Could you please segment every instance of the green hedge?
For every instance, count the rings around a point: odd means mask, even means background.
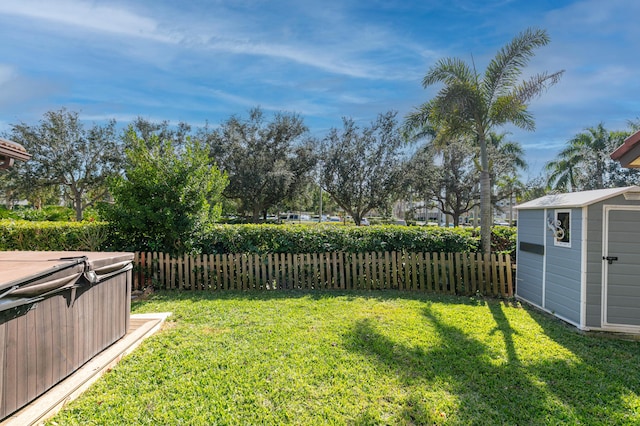
[[[311,226],[290,224],[286,226],[278,225],[216,225],[202,242],[203,252],[216,253],[305,253],[340,251],[352,252],[413,251],[448,251],[455,252],[476,251],[478,244],[478,239],[471,230],[396,226],[345,227],[328,225]]]
[[[44,250],[48,251],[55,250],[87,250],[91,251],[108,250],[109,231],[108,224],[101,222],[38,222],[19,220],[0,220],[0,250]]]
[[[476,228],[448,228],[386,225],[364,227],[320,225],[215,225],[200,240],[197,249],[204,253],[305,253],[338,251],[357,252],[410,251],[421,252],[473,252],[479,249],[479,234]],[[39,222],[0,220],[0,250],[105,250],[109,251],[136,250],[136,247],[124,247],[115,236],[116,231],[105,222]],[[492,240],[495,251],[514,253],[516,228],[494,227]]]

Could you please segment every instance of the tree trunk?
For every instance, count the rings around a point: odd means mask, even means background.
[[[76,217],[76,221],[82,221],[83,217],[82,199],[82,195],[80,191],[79,192],[76,188],[72,188],[74,196],[74,206]]]
[[[457,213],[452,214],[453,226],[454,227],[458,227],[459,225],[460,214],[456,212]]]
[[[258,223],[258,222],[260,218],[260,208],[254,206],[252,213],[252,223]]]
[[[480,189],[481,195],[480,199],[481,205],[481,247],[483,253],[491,253],[491,227],[492,223],[491,204],[491,186],[488,159],[488,155],[485,137],[481,134],[479,137],[481,167],[480,180]]]

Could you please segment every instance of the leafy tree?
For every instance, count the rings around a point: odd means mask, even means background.
[[[524,184],[519,198],[519,202],[526,202],[547,195],[548,191],[548,188],[545,176],[538,176],[530,179]]]
[[[79,118],[78,113],[63,109],[56,111],[48,111],[38,125],[31,125],[24,123],[11,125],[10,138],[24,146],[32,155],[31,161],[17,165],[14,178],[19,182],[16,187],[24,193],[26,189],[62,188],[65,196],[69,198],[74,208],[76,219],[81,221],[85,209],[104,199],[107,194],[107,180],[119,172],[123,158],[115,129],[115,121],[111,121],[105,125],[94,125],[86,130]]]
[[[62,196],[59,186],[47,186],[38,187],[33,185],[29,179],[25,178],[25,170],[21,170],[19,164],[11,168],[0,173],[0,193],[7,208],[12,209],[21,201],[27,200],[30,205],[36,209],[40,209],[47,204],[59,204]]]
[[[513,226],[513,206],[515,201],[518,201],[518,199],[525,190],[525,186],[520,180],[517,175],[507,175],[505,174],[496,181],[497,190],[496,201],[508,200],[509,206],[509,224]]]
[[[172,127],[168,121],[152,122],[142,117],[137,117],[128,128],[134,132],[129,131],[123,132],[123,138],[126,148],[135,145],[138,140],[151,141],[155,135],[160,141],[171,142],[171,146],[177,148],[184,146],[191,135],[192,128],[188,123],[180,122]],[[134,140],[130,140],[130,135],[135,135]],[[149,146],[150,150],[154,147]]]
[[[426,88],[437,83],[444,84],[435,97],[422,105],[415,111],[408,115],[405,125],[407,134],[418,135],[425,133],[425,129],[433,129],[436,134],[436,143],[456,140],[460,137],[469,137],[479,146],[480,168],[481,233],[482,250],[489,253],[491,246],[491,182],[489,160],[488,139],[490,132],[501,126],[510,123],[527,130],[533,130],[535,126],[533,118],[527,108],[529,103],[544,90],[558,81],[564,71],[536,74],[527,80],[519,81],[522,72],[534,54],[534,50],[549,43],[549,38],[545,30],[527,29],[502,48],[490,62],[482,76],[474,67],[457,58],[443,58],[429,69],[423,80],[423,86]]]
[[[182,148],[176,148],[171,140],[163,140],[156,134],[150,134],[146,140],[138,137],[134,128],[130,125],[126,137],[130,144],[126,151],[127,160],[124,175],[113,180],[110,187],[115,203],[104,207],[103,213],[106,219],[113,224],[122,237],[122,243],[129,250],[163,251],[176,254],[197,250],[198,239],[203,237],[206,228],[220,216],[220,196],[227,183],[227,177],[210,163],[208,146],[196,139],[187,138]]]
[[[403,164],[401,160],[401,149],[403,142],[397,123],[395,111],[380,115],[370,126],[360,129],[352,119],[343,118],[343,130],[332,128],[320,146],[321,168],[321,184],[339,206],[352,216],[356,224],[360,225],[363,217],[373,209],[382,208],[391,202],[399,193],[403,183]]]
[[[469,143],[463,140],[451,142],[440,148],[427,144],[412,157],[406,175],[413,191],[417,192],[422,198],[434,201],[442,213],[449,215],[453,218],[453,226],[458,226],[462,215],[474,209],[478,204],[479,197],[478,186],[478,170],[473,161],[475,150]],[[438,156],[441,158],[437,163],[433,159]]]
[[[250,111],[248,120],[234,116],[222,124],[221,128],[206,135],[209,141],[212,157],[218,159],[220,166],[229,176],[229,183],[224,192],[225,197],[240,200],[240,210],[250,214],[252,221],[257,222],[262,214],[265,219],[268,210],[298,193],[307,182],[316,162],[307,128],[298,115],[281,113],[276,114],[272,121],[266,121],[263,113],[258,107]]]
[[[636,184],[640,181],[640,173],[636,170],[623,169],[618,162],[611,160],[610,153],[623,143],[625,138],[629,136],[630,132],[618,131],[609,131],[601,123],[594,127],[590,127],[573,137],[560,152],[556,159],[546,164],[545,169],[548,174],[548,185],[550,189],[565,191],[574,191],[598,189]]]

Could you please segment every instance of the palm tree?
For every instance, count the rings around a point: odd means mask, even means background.
[[[451,140],[457,137],[470,137],[479,148],[481,175],[480,179],[481,195],[481,233],[482,249],[486,252],[490,251],[491,223],[491,182],[488,157],[487,140],[491,131],[500,126],[510,123],[527,130],[534,130],[535,124],[531,113],[527,110],[528,104],[544,90],[559,81],[563,71],[537,74],[524,81],[519,81],[522,71],[534,54],[535,49],[548,44],[549,38],[545,30],[527,29],[498,51],[487,67],[483,75],[479,74],[474,66],[470,66],[459,58],[443,58],[429,69],[423,80],[424,89],[439,82],[445,84],[434,98],[419,107],[407,116],[405,126],[405,135],[419,135],[422,129],[433,127],[436,133],[434,142]]]
[[[518,173],[519,170],[528,170],[528,165],[525,159],[525,153],[520,143],[506,140],[507,133],[500,133],[490,132],[487,142],[489,153],[493,158],[493,164],[490,164],[490,169],[492,169],[492,176],[497,179],[500,175],[507,174],[512,176]]]
[[[547,179],[547,188],[567,192],[579,190],[576,177],[576,172],[578,165],[578,158],[574,156],[565,158],[561,157],[562,151],[558,159],[548,162],[545,166],[545,170],[548,174]]]
[[[580,190],[602,189],[609,186],[608,177],[612,161],[608,155],[623,142],[621,141],[629,134],[624,132],[609,132],[601,122],[597,126],[587,128],[567,142],[567,146],[558,154],[557,159],[546,164],[545,169],[549,174],[547,180],[550,189],[573,191]]]

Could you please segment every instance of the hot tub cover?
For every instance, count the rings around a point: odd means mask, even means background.
[[[9,251],[0,253],[0,311],[35,302],[48,295],[79,285],[90,285],[114,274],[131,269],[132,253],[114,252],[99,252]]]

